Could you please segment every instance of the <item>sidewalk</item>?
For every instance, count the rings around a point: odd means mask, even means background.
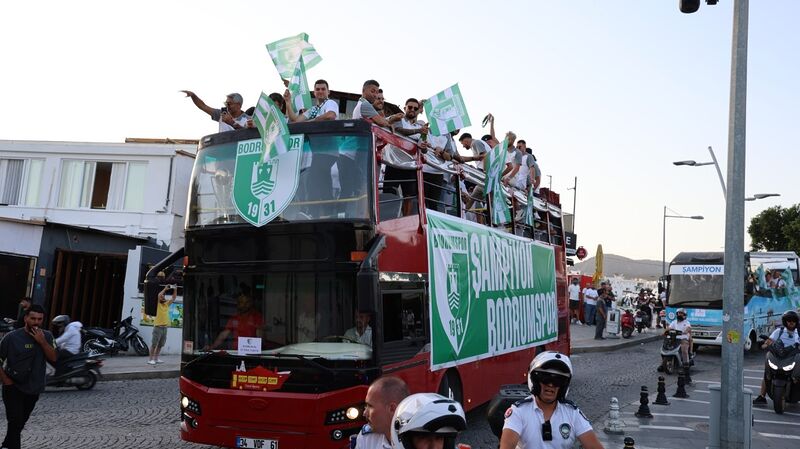
[[[606,336],[606,340],[595,340],[595,326],[591,326],[578,324],[570,324],[571,349],[571,353],[582,353],[610,351],[626,347],[634,346],[656,340],[662,338],[663,329],[645,329],[641,334],[634,332],[632,336],[628,339]]]
[[[180,359],[180,355],[161,355],[161,359],[165,363],[154,365],[147,365],[148,357],[120,354],[113,357],[104,356],[103,365],[100,370],[102,376],[100,380],[105,381],[144,379],[175,378],[179,376]]]

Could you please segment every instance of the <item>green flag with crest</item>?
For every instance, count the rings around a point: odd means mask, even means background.
[[[424,101],[424,107],[429,122],[432,135],[444,135],[452,131],[470,126],[471,123],[457,83],[432,97]]]
[[[305,68],[309,69],[319,63],[322,59],[313,46],[308,41],[309,36],[305,32],[298,35],[286,38],[267,44],[266,47],[275,66],[282,79],[289,79],[293,76],[295,67],[299,58],[302,56]]]
[[[499,225],[511,222],[511,215],[505,197],[505,193],[502,187],[501,180],[501,174],[505,165],[505,160],[507,149],[507,139],[504,139],[501,143],[493,148],[487,155],[485,162],[486,175],[484,191],[487,195],[491,194],[491,214],[492,224]]]
[[[302,58],[298,58],[288,89],[291,93],[294,109],[294,110],[298,112],[304,109],[310,109],[313,105],[306,75],[305,64]]]
[[[262,154],[264,162],[288,151],[288,140],[289,136],[288,127],[284,116],[266,93],[262,92],[262,94],[258,101],[254,114],[253,121],[259,131],[261,137],[264,150]]]

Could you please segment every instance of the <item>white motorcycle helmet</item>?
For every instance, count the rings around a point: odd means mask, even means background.
[[[433,435],[445,437],[444,449],[455,449],[455,438],[459,432],[466,429],[466,420],[462,406],[457,402],[435,393],[418,393],[409,396],[399,403],[394,415],[391,426],[391,441],[393,449],[414,449],[413,442],[413,437],[417,435]]]
[[[569,357],[556,351],[547,351],[539,354],[532,361],[529,367],[528,383],[529,389],[534,396],[538,395],[541,389],[539,378],[540,374],[547,373],[562,376],[566,378],[566,382],[559,390],[557,400],[563,400],[567,395],[572,375],[572,366]]]

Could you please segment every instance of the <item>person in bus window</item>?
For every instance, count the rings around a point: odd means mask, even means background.
[[[222,109],[212,108],[204,103],[194,92],[186,90],[181,90],[186,96],[191,98],[196,107],[210,116],[213,121],[219,122],[219,132],[232,131],[236,129],[246,128],[249,117],[242,109],[243,99],[241,95],[237,93],[232,93],[227,96]]]
[[[291,123],[307,121],[315,121],[336,120],[338,117],[338,104],[333,100],[328,98],[329,94],[329,87],[326,80],[320,79],[315,82],[313,94],[317,104],[302,113],[295,113],[291,94],[288,88],[284,93],[284,99],[286,107],[286,113]]]
[[[359,343],[371,346],[372,344],[372,329],[370,325],[371,315],[366,312],[357,312],[355,315],[355,326],[345,331],[344,338],[345,336],[346,341]]]
[[[234,348],[239,337],[261,337],[264,324],[262,314],[255,309],[252,298],[249,293],[249,288],[243,285],[242,292],[237,299],[237,313],[230,317],[227,322],[224,329],[219,333],[215,340],[207,349],[215,349],[220,347],[230,335],[233,339]]]

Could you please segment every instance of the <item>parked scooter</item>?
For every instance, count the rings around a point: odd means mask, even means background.
[[[100,368],[103,364],[103,360],[99,358],[99,354],[86,352],[82,352],[57,361],[56,372],[46,377],[46,386],[53,387],[75,387],[79,390],[88,390],[93,388],[100,376]]]
[[[83,328],[84,339],[83,350],[92,354],[108,354],[112,356],[116,354],[120,351],[128,351],[129,347],[133,348],[137,355],[142,356],[149,355],[149,347],[139,333],[139,329],[132,325],[132,318],[133,307],[131,309],[128,317],[115,325],[114,329],[107,329],[95,327],[87,328]]]
[[[649,327],[648,323],[648,319],[649,315],[641,308],[640,308],[635,311],[634,321],[635,327],[638,333],[641,333],[644,328]]]
[[[800,350],[797,345],[787,348],[779,340],[770,345],[767,357],[766,380],[767,393],[773,402],[774,410],[778,415],[783,413],[786,402],[795,402],[800,401],[800,367],[796,367],[796,357]],[[765,341],[769,336],[761,336]]]
[[[627,308],[623,310],[620,321],[622,337],[627,339],[631,337],[635,327],[635,319],[633,314],[631,310]]]
[[[662,361],[660,370],[668,374],[672,374],[676,372],[677,368],[681,366],[681,340],[677,338],[683,332],[673,329],[671,329],[666,332],[660,353]],[[694,354],[689,350],[689,366],[694,365]]]

